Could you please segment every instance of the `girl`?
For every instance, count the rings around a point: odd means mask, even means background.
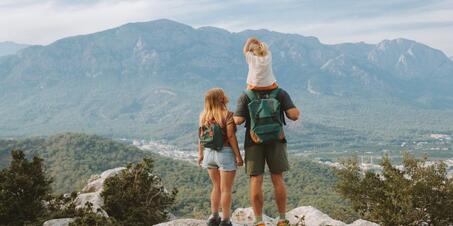
[[[212,182],[211,201],[211,206],[212,216],[208,221],[208,226],[231,226],[230,218],[232,189],[233,182],[237,166],[243,166],[243,161],[240,153],[236,135],[236,126],[233,117],[233,112],[230,112],[227,107],[228,99],[223,90],[219,88],[213,88],[205,93],[205,98],[204,109],[200,115],[199,123],[200,127],[199,132],[202,133],[202,129],[209,127],[214,124],[220,125],[221,131],[221,139],[223,139],[223,148],[217,150],[206,148],[199,141],[198,156],[198,164],[207,170]],[[220,219],[219,212],[220,205],[222,207],[223,219]]]
[[[247,79],[247,89],[256,91],[271,90],[275,89],[278,87],[272,68],[272,57],[271,53],[268,49],[267,45],[263,42],[257,39],[252,37],[247,40],[244,46],[243,52],[244,52],[247,64],[249,65],[249,69]]]

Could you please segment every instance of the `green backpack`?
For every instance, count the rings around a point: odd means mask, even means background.
[[[281,88],[277,88],[268,94],[259,96],[254,92],[250,90],[246,90],[245,93],[248,97],[250,99],[250,103],[248,104],[248,108],[250,116],[250,134],[253,142],[259,144],[277,141],[284,139],[283,125],[284,123],[283,116],[282,116],[280,103],[277,98]]]
[[[222,150],[223,146],[224,146],[223,142],[223,138],[222,129],[218,123],[210,123],[209,126],[203,125],[205,126],[200,127],[199,137],[200,141],[200,142],[203,146],[203,147],[212,149],[218,151]]]

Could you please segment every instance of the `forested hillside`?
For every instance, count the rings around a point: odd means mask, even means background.
[[[375,148],[378,144],[389,145],[378,149],[396,149],[407,137],[420,138],[429,133],[452,133],[450,126],[453,122],[453,63],[441,51],[411,40],[403,39],[385,40],[375,45],[360,43],[329,45],[323,44],[315,37],[281,33],[265,30],[247,30],[238,33],[212,27],[196,28],[170,20],[157,20],[148,22],[132,23],[96,33],[64,38],[45,46],[32,46],[23,50],[19,54],[0,57],[0,137],[12,137],[36,135],[48,135],[67,131],[99,134],[105,136],[160,140],[164,139],[183,148],[192,148],[198,114],[202,108],[203,94],[208,88],[223,87],[231,99],[230,108],[235,109],[234,102],[245,87],[247,68],[242,52],[242,45],[248,37],[255,36],[266,42],[273,54],[273,68],[279,84],[289,93],[302,112],[303,123],[289,123],[290,148],[301,153],[307,150],[367,150]]]
[[[146,156],[151,157],[154,161],[156,173],[160,175],[168,188],[176,187],[179,191],[175,208],[173,212],[179,216],[204,217],[209,213],[209,197],[210,183],[207,173],[203,170],[191,163],[172,159],[145,152],[133,147],[103,137],[80,134],[63,134],[44,138],[30,138],[18,140],[0,140],[0,167],[4,167],[8,164],[10,151],[16,148],[24,150],[28,157],[39,155],[44,159],[48,174],[53,177],[55,181],[52,185],[55,191],[59,193],[79,190],[90,176],[108,169],[139,161]],[[333,170],[313,162],[295,157],[291,157],[291,170],[286,176],[289,194],[289,208],[305,205],[311,205],[335,218],[347,221],[353,220],[357,216],[351,209],[348,203],[344,202],[332,189],[336,180]],[[248,206],[248,181],[242,168],[238,173],[234,193],[234,208]],[[276,212],[273,201],[270,180],[266,179],[264,188],[266,192],[266,213],[274,216]]]

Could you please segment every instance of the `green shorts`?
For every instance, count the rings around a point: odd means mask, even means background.
[[[289,170],[289,166],[287,154],[287,144],[280,142],[274,142],[276,143],[262,144],[254,144],[248,147],[245,147],[245,155],[246,173],[250,176],[254,176],[263,174],[265,169],[265,164],[267,163],[270,173],[281,173]]]

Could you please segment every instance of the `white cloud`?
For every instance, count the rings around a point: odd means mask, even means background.
[[[33,1],[32,3],[16,6],[18,5],[8,4],[0,5],[0,29],[7,32],[0,32],[0,40],[12,40],[18,42],[37,44],[47,44],[60,38],[68,36],[95,32],[118,26],[130,22],[144,21],[163,18],[176,19],[183,16],[188,12],[199,13],[213,9],[214,5],[208,3],[204,4],[190,4],[185,0],[158,1],[154,0],[138,0],[136,1],[99,1],[94,4],[67,5],[63,5],[55,1]]]

